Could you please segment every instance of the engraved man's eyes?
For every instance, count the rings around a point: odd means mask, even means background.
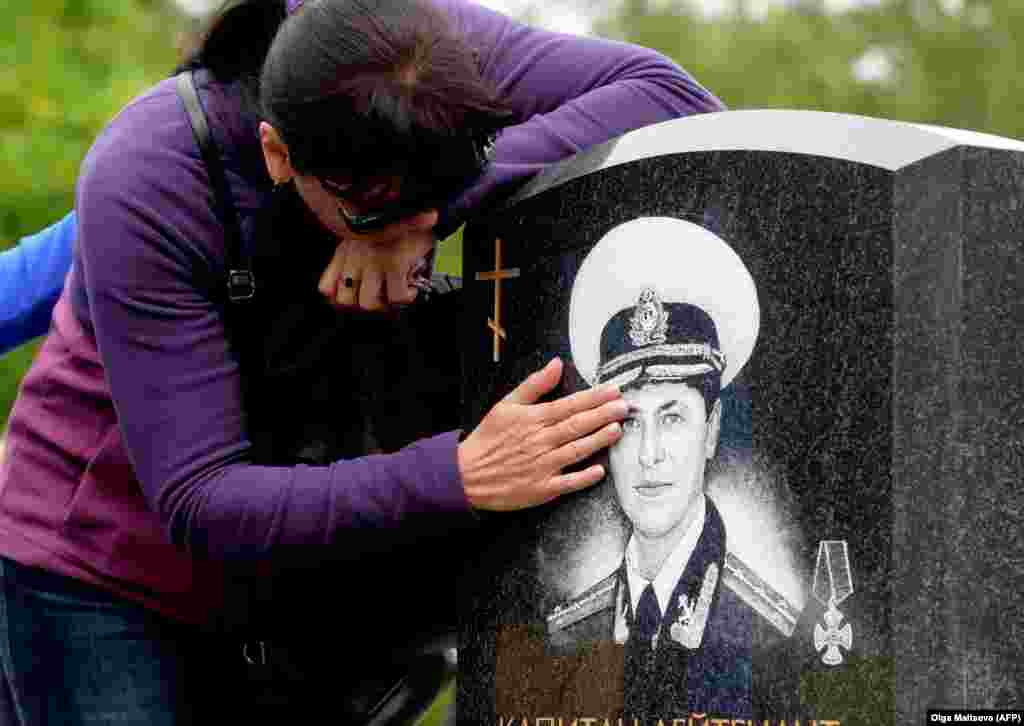
[[[661,424],[665,427],[672,427],[683,423],[684,419],[682,415],[677,412],[672,411],[666,412],[661,416]]]
[[[657,418],[660,428],[670,428],[684,424],[684,416],[680,413],[676,411],[667,411],[659,414]],[[622,422],[623,430],[628,433],[642,430],[642,421],[640,416],[636,415],[628,415]]]

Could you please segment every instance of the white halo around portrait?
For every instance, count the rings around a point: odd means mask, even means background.
[[[731,382],[750,358],[758,334],[760,314],[755,284],[747,268],[733,249],[714,233],[694,223],[670,217],[643,217],[626,222],[610,230],[591,250],[579,268],[571,293],[569,319],[570,346],[574,365],[590,386],[596,382],[599,363],[601,333],[608,320],[620,311],[636,305],[640,295],[645,289],[654,288],[663,302],[688,303],[702,308],[713,319],[727,363],[721,381],[722,389]]]

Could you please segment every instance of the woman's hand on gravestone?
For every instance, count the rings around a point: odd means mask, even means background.
[[[626,416],[627,406],[616,386],[599,386],[549,402],[537,403],[539,399],[557,386],[562,374],[562,362],[557,358],[530,376],[491,410],[472,433],[458,447],[458,460],[467,499],[475,509],[496,511],[523,509],[548,502],[563,494],[588,487],[605,477],[604,466],[593,465],[580,471],[563,473],[564,469],[615,443],[622,435],[620,421]]]
[[[362,234],[348,233],[338,245],[330,262],[320,278],[317,289],[331,305],[339,309],[378,312],[411,303],[419,293],[415,282],[417,270],[425,269],[428,277],[436,241],[432,231],[437,222],[437,211],[430,211],[417,214],[376,231]]]

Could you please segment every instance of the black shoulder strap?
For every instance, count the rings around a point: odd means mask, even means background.
[[[243,244],[240,223],[227,181],[219,152],[213,137],[195,86],[193,71],[184,71],[176,77],[177,93],[182,100],[189,117],[191,126],[209,175],[217,212],[225,227],[227,246],[226,253],[228,273],[227,285],[228,299],[233,304],[254,298],[256,286],[248,253]]]

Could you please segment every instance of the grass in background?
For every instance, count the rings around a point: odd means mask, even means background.
[[[414,726],[447,726],[447,715],[451,709],[455,707],[456,691],[457,681],[453,678],[441,691],[439,695],[430,708],[418,722]]]
[[[454,234],[439,243],[436,267],[438,272],[456,276],[462,276],[463,227],[460,227]]]

